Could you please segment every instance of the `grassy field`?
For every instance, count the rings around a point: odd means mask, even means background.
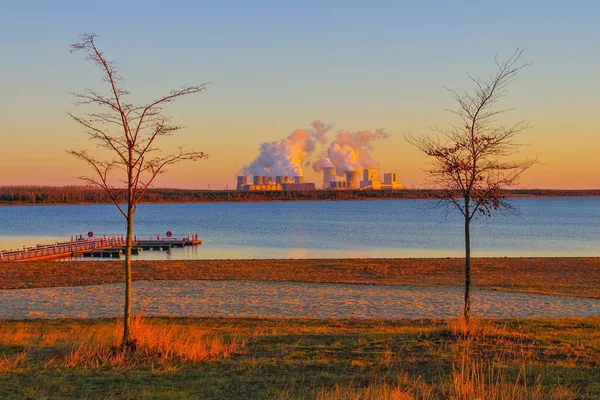
[[[0,321],[0,398],[36,398],[139,399],[148,398],[193,399],[200,398],[239,399],[600,399],[600,316],[584,319],[476,320],[470,335],[464,335],[464,324],[455,320],[348,320],[200,318],[136,318],[137,352],[124,355],[118,348],[122,324],[115,320],[72,320]],[[463,285],[462,259],[434,259],[139,261],[134,263],[134,279],[224,279],[355,283],[381,285]],[[496,290],[532,292],[600,298],[600,258],[483,258],[474,260],[474,287]],[[124,280],[122,262],[37,262],[33,263],[3,263],[0,272],[0,289],[97,284]]]
[[[227,280],[256,280],[353,283],[384,285],[419,285],[423,286],[450,285],[462,286],[464,282],[464,260],[453,258],[414,259],[321,259],[283,260],[200,260],[178,261],[135,261],[133,265],[133,280],[202,279]],[[496,290],[529,292],[600,298],[600,258],[479,258],[473,259],[472,276],[474,287]],[[2,263],[0,270],[0,289],[86,285],[124,281],[123,261],[62,262],[36,262]]]
[[[381,321],[343,320],[226,319],[210,318],[186,319],[135,319],[139,346],[133,355],[124,354],[113,347],[118,343],[120,324],[115,320],[4,322],[0,325],[0,398],[148,398],[193,399],[198,398],[247,399],[440,399],[551,399],[600,398],[600,316],[589,319],[476,321],[473,335],[465,338],[461,321],[423,320]]]

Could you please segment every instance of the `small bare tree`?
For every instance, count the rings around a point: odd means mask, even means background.
[[[505,196],[505,189],[515,186],[521,174],[537,162],[534,160],[512,160],[511,156],[516,154],[520,145],[514,141],[517,135],[528,129],[528,122],[520,121],[510,126],[501,126],[496,118],[510,109],[496,109],[498,103],[506,94],[506,88],[512,82],[519,71],[529,65],[520,61],[524,49],[517,49],[507,61],[501,63],[496,59],[497,71],[486,80],[467,75],[475,86],[473,92],[459,93],[449,89],[458,105],[457,110],[448,110],[458,117],[459,123],[452,125],[448,128],[434,128],[436,135],[406,136],[407,140],[430,158],[430,167],[427,172],[429,180],[441,190],[435,207],[445,207],[447,212],[453,209],[458,210],[464,218],[465,267],[464,317],[468,325],[471,312],[470,288],[471,284],[471,244],[470,223],[478,215],[490,218],[493,212],[505,210],[515,210]]]
[[[71,155],[87,163],[94,172],[93,177],[83,176],[79,179],[105,190],[126,220],[127,227],[126,234],[125,268],[126,284],[122,348],[132,350],[136,345],[131,326],[132,281],[131,266],[131,253],[133,242],[133,229],[134,215],[139,202],[156,177],[165,172],[166,167],[185,160],[196,160],[209,157],[206,153],[194,151],[185,151],[180,147],[176,152],[168,154],[162,153],[157,146],[157,138],[172,135],[183,127],[171,124],[171,119],[163,115],[163,106],[180,97],[200,92],[206,89],[207,83],[196,86],[183,87],[144,105],[135,105],[128,103],[125,99],[129,92],[121,87],[123,80],[118,74],[115,63],[106,59],[96,46],[95,35],[83,34],[78,43],[71,45],[71,52],[82,51],[86,54],[86,59],[95,63],[102,70],[103,80],[108,86],[107,94],[88,88],[83,93],[72,93],[77,100],[76,104],[94,106],[96,111],[86,113],[84,117],[69,114],[77,123],[84,127],[89,139],[95,141],[98,146],[112,154],[105,159],[99,158],[87,150],[69,151]],[[119,173],[118,180],[124,183],[124,187],[114,187],[113,172]]]

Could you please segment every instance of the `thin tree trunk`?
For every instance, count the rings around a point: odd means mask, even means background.
[[[133,206],[133,172],[131,166],[128,169],[128,193],[127,224],[126,249],[125,260],[126,286],[125,295],[124,318],[124,327],[122,347],[126,348],[132,345],[131,311],[132,293],[131,255],[133,242]],[[130,161],[132,157],[132,153],[130,149]]]
[[[464,228],[465,240],[465,284],[464,307],[464,314],[465,320],[468,325],[470,316],[470,309],[471,303],[470,296],[471,274],[471,265],[470,232],[470,220],[467,213],[465,217],[465,224]],[[468,207],[467,207],[466,207],[468,212]]]
[[[125,346],[130,342],[132,334],[131,329],[131,313],[132,291],[131,257],[132,246],[133,242],[133,215],[129,210],[127,221],[127,232],[126,241],[125,262],[126,284],[124,315],[124,328],[122,345]]]

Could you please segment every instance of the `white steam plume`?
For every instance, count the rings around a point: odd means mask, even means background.
[[[241,170],[242,175],[265,176],[304,176],[302,164],[315,149],[317,145],[325,142],[325,135],[332,125],[327,125],[316,119],[309,129],[298,129],[294,131],[287,137],[278,142],[277,141],[262,143],[259,148],[259,154],[255,160]]]
[[[380,139],[385,139],[389,137],[389,133],[382,129],[378,129],[374,131],[365,130],[354,132],[340,132],[335,140],[330,145],[326,154],[313,164],[313,169],[318,172],[327,167],[335,167],[338,175],[342,176],[345,171],[359,171],[363,168],[378,168],[379,164],[371,157],[370,151],[373,147],[373,141]]]

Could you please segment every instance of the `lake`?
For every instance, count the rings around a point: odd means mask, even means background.
[[[276,202],[227,203],[141,204],[135,216],[135,232],[139,234],[163,234],[168,230],[178,233],[198,233],[203,242],[201,246],[173,250],[169,252],[143,251],[139,259],[191,259],[381,257],[450,257],[463,255],[463,226],[457,211],[447,215],[440,209],[429,209],[432,202],[425,200],[385,200],[375,201]],[[474,256],[600,256],[600,197],[570,197],[566,198],[519,198],[511,201],[520,210],[520,215],[495,214],[491,219],[474,220],[472,228],[472,252]],[[0,249],[18,248],[24,245],[47,244],[68,239],[72,235],[94,231],[95,235],[125,233],[125,221],[114,205],[67,205],[63,206],[0,206]]]

